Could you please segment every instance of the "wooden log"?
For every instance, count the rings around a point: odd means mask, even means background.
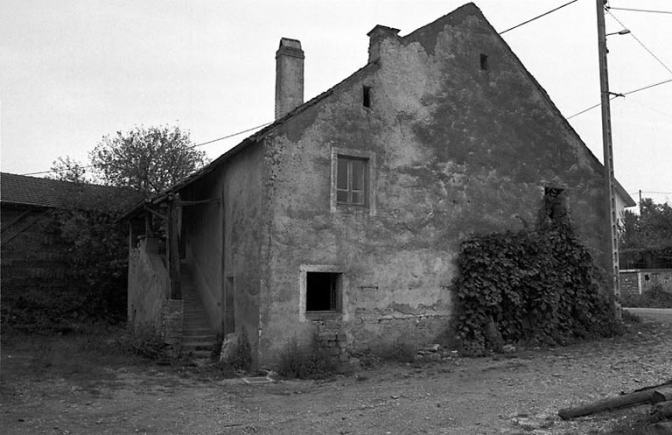
[[[649,422],[657,422],[672,419],[672,401],[664,401],[666,402],[661,402],[655,405],[648,419]]]
[[[558,414],[562,419],[567,420],[597,413],[641,404],[650,402],[654,391],[642,391],[640,392],[632,393],[603,400],[586,405],[574,408],[565,408],[560,410]]]
[[[649,433],[652,435],[672,435],[672,422],[663,422],[654,424],[649,427]]]
[[[180,276],[179,243],[178,241],[179,225],[178,226],[179,213],[177,201],[174,199],[169,202],[169,213],[167,241],[168,268],[170,283],[170,298],[173,299],[178,300],[182,299]],[[179,195],[176,199],[179,200]]]
[[[652,403],[655,404],[662,402],[668,401],[672,401],[672,387],[667,387],[669,388],[665,388],[657,389],[655,390],[652,396]]]

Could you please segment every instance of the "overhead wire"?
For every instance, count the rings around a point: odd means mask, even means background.
[[[641,12],[651,13],[668,14],[672,14],[672,11],[651,10],[643,9],[625,8],[613,7],[609,7],[606,9],[620,10],[624,11]]]
[[[215,139],[205,142],[189,146],[188,148],[194,148],[206,145],[240,135],[269,125],[273,122],[268,122],[263,124],[250,128],[231,134]],[[47,174],[55,172],[53,169],[52,170],[35,172],[20,174],[26,176]],[[81,166],[80,169],[88,169],[93,167],[93,165],[86,166]]]
[[[190,146],[190,148],[194,148],[206,145],[233,137],[264,127],[269,125],[273,122],[269,122],[238,132],[205,142]]]
[[[672,79],[668,79],[654,84],[645,86],[634,90],[622,93],[612,95],[609,100],[612,100],[618,97],[624,97],[631,94],[652,88],[667,83],[672,82]],[[592,106],[566,118],[568,120],[584,113],[595,108],[600,106],[602,104],[600,103]]]
[[[523,26],[545,16],[557,11],[578,1],[579,0],[572,0],[568,2],[537,16],[518,24],[499,33],[501,35],[515,29]],[[270,125],[273,122],[269,122],[235,133],[215,139],[190,146],[190,148],[194,148],[210,144],[233,137]],[[615,20],[625,28],[628,28],[610,12],[609,9],[622,10],[629,10],[645,12],[672,13],[672,12],[660,11],[641,10],[621,8],[616,8],[607,6],[606,10]],[[672,79],[661,82],[628,92],[622,94],[612,95],[611,100],[619,96],[623,96],[654,87],[672,81]],[[630,33],[640,45],[664,67],[672,74],[672,70],[668,67],[632,33]],[[601,105],[597,104],[566,118],[570,119],[586,112]],[[55,171],[51,170],[22,174],[23,175],[35,175],[51,173]],[[84,169],[92,167],[93,166],[85,166]]]
[[[553,9],[533,18],[530,19],[517,25],[498,33],[501,35],[522,26],[543,17],[552,13],[569,5],[578,1],[579,0],[573,0]]]
[[[664,112],[645,104],[640,101],[639,100],[630,98],[632,99],[629,100],[639,105],[659,114],[668,118],[672,119],[672,115]]]
[[[672,70],[641,41],[631,30],[612,13],[611,13],[609,8],[606,8],[607,13],[625,29],[630,30],[629,34],[661,65],[672,75]]]

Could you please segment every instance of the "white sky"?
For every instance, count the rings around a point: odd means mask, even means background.
[[[104,135],[142,125],[177,125],[190,131],[194,143],[205,142],[274,120],[275,53],[281,36],[300,39],[305,53],[305,101],[337,84],[367,62],[368,33],[377,23],[400,29],[402,37],[465,4],[463,0],[103,0],[1,0],[0,5],[0,135],[2,171],[23,174],[49,170],[56,158],[68,155],[86,164],[88,154]],[[568,117],[599,102],[595,0],[579,0],[561,10],[502,35],[520,59],[542,85],[563,114]],[[638,189],[658,201],[672,200],[672,82],[612,101],[615,175],[635,199]],[[612,10],[633,34],[609,36],[610,90],[623,93],[672,78],[672,74],[639,44],[634,36],[672,70],[672,15]],[[503,31],[570,0],[483,0],[475,2],[496,30]],[[601,120],[599,107],[569,120],[598,159],[602,160]],[[672,11],[672,0],[609,0],[612,7]],[[201,147],[214,159],[250,133]],[[607,33],[623,29],[607,14]]]

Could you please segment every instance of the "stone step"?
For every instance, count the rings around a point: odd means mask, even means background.
[[[205,313],[203,312],[198,313],[194,312],[193,313],[189,312],[184,312],[183,310],[183,318],[196,319],[207,319],[207,317]]]
[[[183,350],[183,354],[187,354],[196,359],[210,359],[212,355],[211,351],[201,350],[197,350],[187,351]]]
[[[195,325],[182,325],[182,330],[183,334],[198,335],[211,335],[214,337],[215,335],[209,325],[193,326]]]
[[[182,339],[182,346],[186,345],[198,343],[209,343],[211,344],[215,342],[215,338],[212,336],[194,335],[190,335],[192,336],[184,336]]]
[[[207,318],[201,317],[190,317],[192,318],[183,317],[183,324],[195,325],[199,324],[204,326],[205,327],[210,327],[209,322]]]
[[[182,350],[185,351],[198,351],[196,350],[212,351],[212,349],[214,345],[214,341],[212,342],[192,342],[182,343]]]

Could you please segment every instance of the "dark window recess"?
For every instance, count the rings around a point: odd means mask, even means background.
[[[566,200],[566,196],[564,190],[559,188],[545,187],[544,204],[544,209],[546,217],[551,223],[559,223],[563,222],[567,219],[568,215]]]
[[[363,86],[363,106],[367,108],[371,108],[371,87],[367,86]]]
[[[306,293],[306,311],[339,311],[339,299],[340,273],[312,272],[307,272]]]
[[[337,200],[337,204],[354,205],[366,205],[366,173],[367,160],[365,159],[341,156],[339,154],[337,164],[337,184],[336,188]]]
[[[480,66],[481,70],[488,70],[489,68],[488,56],[485,54],[480,54]]]

